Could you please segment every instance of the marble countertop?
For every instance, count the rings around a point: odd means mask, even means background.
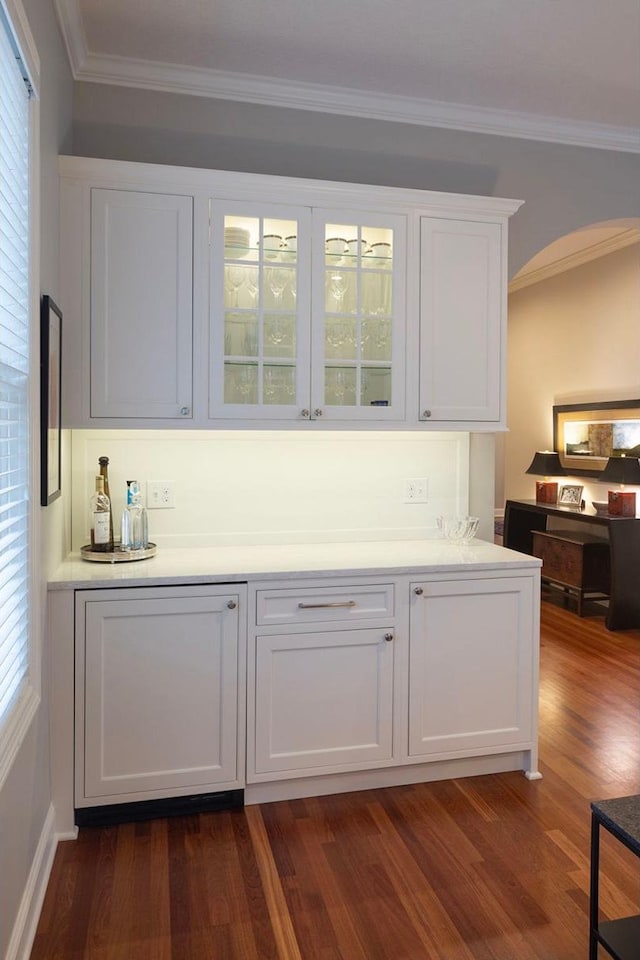
[[[59,590],[121,586],[147,586],[308,578],[353,575],[372,576],[419,575],[479,571],[491,569],[530,569],[542,566],[539,559],[478,539],[465,546],[441,540],[404,540],[398,541],[345,542],[302,544],[159,548],[155,557],[126,563],[99,563],[83,560],[78,553],[71,553],[49,579],[48,590]]]

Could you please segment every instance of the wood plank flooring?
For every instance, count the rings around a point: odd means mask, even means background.
[[[540,730],[541,781],[528,782],[520,772],[256,806],[234,811],[83,830],[77,841],[60,843],[30,960],[415,960],[586,960],[588,933],[590,800],[640,793],[640,631],[607,632],[601,617],[578,618],[571,612],[542,603]],[[638,912],[639,861],[604,834],[602,848],[601,905],[610,918]]]

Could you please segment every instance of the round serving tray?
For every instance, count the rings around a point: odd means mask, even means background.
[[[146,548],[134,550],[122,550],[117,543],[113,551],[107,552],[101,552],[93,550],[90,544],[81,547],[80,552],[82,559],[94,562],[111,563],[128,562],[146,559],[152,557],[156,554],[157,548],[156,544],[150,542]]]

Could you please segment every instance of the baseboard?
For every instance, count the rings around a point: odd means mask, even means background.
[[[459,758],[421,763],[411,763],[354,772],[330,774],[322,776],[290,778],[286,780],[248,783],[245,788],[244,799],[246,805],[319,796],[443,780],[521,770],[537,773],[535,766],[531,769],[532,758],[531,751],[526,749],[511,753]]]
[[[58,841],[61,837],[55,833],[55,810],[50,805],[40,836],[14,925],[5,960],[29,960],[30,955]]]

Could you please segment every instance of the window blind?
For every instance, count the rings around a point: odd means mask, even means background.
[[[29,485],[29,369],[29,85],[7,24],[3,16],[0,20],[0,726],[5,721],[28,679],[30,634],[29,611],[30,574]]]

